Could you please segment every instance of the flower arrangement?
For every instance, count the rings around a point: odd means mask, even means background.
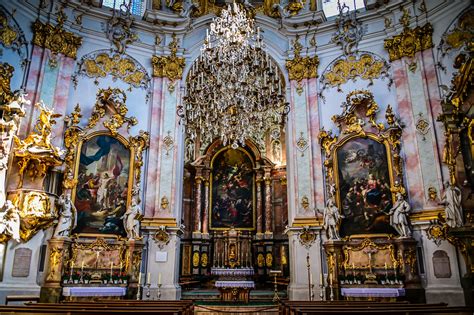
[[[110,275],[109,273],[104,273],[101,275],[101,279],[104,284],[106,284],[111,280]]]
[[[129,277],[126,272],[121,272],[119,276],[121,282],[125,284],[129,281],[128,280]]]
[[[88,284],[90,282],[91,278],[91,274],[87,272],[83,272],[85,273],[82,273],[82,279],[84,283]]]
[[[62,281],[65,285],[66,284],[68,283],[70,278],[71,278],[71,274],[69,272],[65,272],[62,276]]]

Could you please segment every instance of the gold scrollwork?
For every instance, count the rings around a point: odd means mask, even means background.
[[[444,40],[441,44],[441,49],[446,52],[453,49],[458,49],[466,45],[472,44],[474,37],[474,32],[472,31],[472,27],[474,24],[474,10],[470,9],[463,14],[458,20],[454,28],[442,36]]]
[[[57,247],[53,247],[50,252],[49,263],[49,269],[50,271],[48,275],[47,280],[54,280],[56,273],[58,270],[58,266],[61,261],[62,249],[62,248]]]
[[[0,41],[4,46],[8,47],[12,46],[15,41],[19,36],[19,35],[13,28],[8,25],[8,21],[7,17],[2,13],[4,12],[0,12]]]
[[[119,79],[133,87],[147,89],[150,84],[150,79],[146,70],[137,62],[132,58],[126,55],[121,55],[117,53],[111,55],[107,52],[101,51],[83,57],[79,63],[78,74],[85,75],[90,78],[96,78],[96,84],[98,84],[97,78],[103,78],[109,75],[111,75],[114,80]]]
[[[97,93],[97,100],[88,122],[87,128],[93,128],[101,118],[105,117],[107,110],[113,112],[109,114],[110,118],[104,121],[103,124],[109,130],[113,136],[117,135],[119,129],[126,123],[128,129],[138,123],[136,117],[126,117],[128,110],[126,103],[126,96],[124,92],[117,88],[110,88],[106,89],[100,89]]]
[[[341,85],[346,83],[350,80],[355,81],[358,76],[362,79],[370,81],[369,85],[373,85],[373,80],[382,77],[389,77],[389,66],[387,62],[373,54],[369,53],[362,53],[358,59],[356,55],[342,56],[332,63],[321,77],[321,81],[324,85],[324,87],[328,86],[333,87],[337,86],[339,92]]]
[[[263,253],[258,253],[257,258],[257,265],[259,268],[263,268],[265,264],[265,259]]]
[[[6,104],[10,103],[13,99],[13,93],[11,90],[10,82],[13,75],[14,70],[15,70],[12,66],[7,63],[0,63],[0,105]]]
[[[152,56],[153,76],[158,77],[165,77],[172,81],[178,80],[182,78],[183,72],[185,65],[185,57],[177,57],[178,45],[178,41],[175,34],[173,32],[173,39],[168,46],[172,53],[168,56]]]
[[[327,131],[323,128],[322,127],[318,136],[320,144],[323,149],[326,156],[326,157],[330,157],[332,147],[338,140],[337,136],[333,136],[331,131]]]
[[[266,253],[265,262],[267,268],[268,268],[272,267],[273,263],[273,257],[272,253],[268,252]]]
[[[434,243],[438,246],[440,245],[442,240],[446,240],[448,237],[448,232],[449,226],[447,225],[442,217],[438,218],[440,219],[430,220],[430,224],[426,230],[425,231],[429,240],[433,240]]]
[[[205,252],[204,251],[201,255],[201,267],[206,268],[208,265],[208,254]]]
[[[55,53],[60,53],[68,57],[76,59],[77,55],[77,51],[82,43],[82,38],[79,36],[64,30],[63,27],[64,20],[59,18],[58,24],[54,26],[50,24],[44,24],[38,20],[34,22],[33,27],[34,36],[33,37],[33,43],[38,46],[46,48]]]
[[[103,237],[98,236],[96,239],[91,242],[83,242],[76,240],[72,243],[71,247],[72,251],[70,259],[66,264],[71,264],[72,262],[76,263],[77,258],[80,251],[93,251],[99,253],[118,250],[119,259],[122,264],[126,265],[125,253],[126,251],[126,245],[122,244],[123,240],[119,237],[117,237],[118,243],[107,243]]]
[[[416,53],[433,47],[432,37],[433,29],[430,23],[428,23],[423,26],[418,26],[413,29],[409,27],[409,12],[405,9],[402,17],[400,21],[404,28],[401,34],[384,40],[384,48],[388,51],[389,55],[390,61],[394,61],[406,57],[413,58]]]
[[[319,59],[317,56],[311,57],[308,56],[304,57],[301,56],[301,52],[303,47],[299,42],[299,37],[297,36],[293,45],[294,51],[294,55],[293,59],[286,59],[286,67],[288,71],[289,77],[290,80],[294,80],[300,84],[303,79],[316,78],[317,76],[317,68],[319,64]]]

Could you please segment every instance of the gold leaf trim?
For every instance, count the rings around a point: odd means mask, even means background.
[[[156,77],[167,77],[170,81],[174,81],[182,78],[183,72],[185,65],[185,58],[181,57],[177,57],[177,51],[179,47],[177,39],[174,33],[172,42],[168,46],[171,50],[171,56],[152,56],[153,76]]]
[[[412,29],[408,27],[405,27],[401,34],[395,36],[384,40],[384,48],[389,52],[390,61],[398,60],[404,57],[408,57],[413,58],[417,52],[432,48],[433,44],[432,37],[433,29],[430,23],[428,23],[423,26],[418,26]]]
[[[50,24],[43,24],[38,20],[34,22],[33,27],[34,36],[33,37],[33,44],[50,50],[55,53],[60,53],[68,57],[76,59],[77,55],[77,49],[81,46],[82,42],[82,37],[78,36],[71,32],[65,31],[62,23],[58,23],[58,25],[54,26]]]
[[[294,80],[301,84],[302,79],[317,78],[317,68],[319,64],[319,59],[317,56],[311,57],[301,57],[301,51],[303,47],[299,42],[299,37],[297,36],[295,40],[294,47],[294,55],[293,59],[286,59],[286,67],[288,71],[289,77],[290,80]]]

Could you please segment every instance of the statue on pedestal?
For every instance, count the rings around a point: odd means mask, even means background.
[[[411,210],[411,207],[408,202],[404,200],[403,196],[400,192],[396,194],[397,200],[389,212],[390,218],[390,223],[399,234],[401,238],[411,237],[411,232],[410,228],[408,224],[408,215]]]
[[[77,223],[77,211],[73,203],[72,204],[70,193],[69,193],[65,197],[62,194],[59,198],[58,203],[62,209],[57,226],[56,226],[53,237],[66,237],[70,236],[71,231],[76,227]]]
[[[333,196],[327,202],[326,206],[323,213],[323,227],[327,232],[329,240],[340,240],[340,238],[337,225],[338,225],[340,219],[344,218],[344,216],[340,214],[339,210],[335,204]]]
[[[121,218],[123,219],[123,223],[128,239],[140,239],[139,230],[139,221],[141,216],[140,212],[140,208],[135,198],[133,198],[131,202],[131,204],[127,209],[125,213]]]
[[[452,185],[446,181],[445,186],[444,194],[442,200],[439,204],[445,206],[445,211],[446,223],[450,228],[461,227],[463,224],[463,212],[461,203],[462,199],[461,191],[456,185]]]
[[[0,213],[0,236],[2,234],[11,236],[12,239],[20,243],[20,217],[17,209],[9,199],[4,204],[2,211]]]

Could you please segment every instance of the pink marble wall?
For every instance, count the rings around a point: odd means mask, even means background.
[[[310,132],[311,145],[310,145],[312,153],[311,173],[313,177],[313,197],[315,201],[315,206],[321,209],[324,207],[324,176],[322,166],[322,158],[321,147],[319,144],[318,138],[320,127],[320,119],[317,92],[317,78],[312,78],[308,80],[308,109]]]
[[[148,166],[146,176],[145,207],[145,217],[152,217],[159,209],[159,183],[158,181],[160,176],[159,161],[159,152],[161,140],[160,133],[160,124],[162,117],[161,113],[163,93],[163,78],[153,77],[153,91],[151,101],[150,128],[150,144],[148,158]]]
[[[52,104],[54,111],[62,116],[59,121],[55,126],[53,132],[53,144],[58,146],[62,144],[63,140],[63,134],[65,125],[61,122],[67,114],[66,112],[67,108],[69,94],[71,83],[71,77],[73,73],[75,64],[75,60],[66,56],[60,55],[60,59],[59,61],[60,67],[58,77],[57,84],[55,88],[54,100],[54,104]]]
[[[26,87],[27,99],[31,101],[31,105],[27,108],[25,108],[26,112],[25,117],[22,119],[20,127],[18,132],[21,138],[27,135],[31,127],[32,122],[34,114],[34,104],[38,102],[42,83],[46,57],[46,51],[42,48],[34,45],[31,60],[27,83]]]
[[[414,209],[419,209],[423,207],[424,193],[420,162],[416,140],[416,132],[411,100],[410,93],[410,89],[407,76],[407,66],[403,60],[397,60],[392,62],[393,76],[396,89],[396,96],[398,104],[398,112],[405,126],[402,136],[402,149],[404,153],[404,167],[409,198]]]

